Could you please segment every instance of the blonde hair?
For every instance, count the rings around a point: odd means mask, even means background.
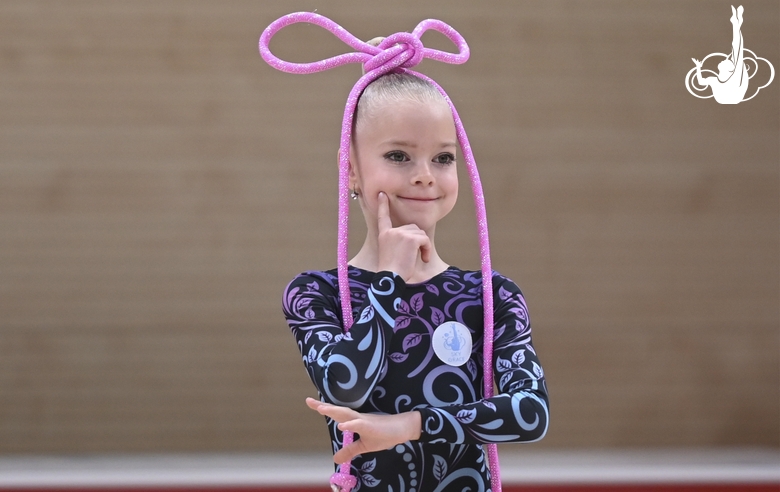
[[[416,76],[407,73],[391,72],[380,77],[367,86],[358,100],[352,129],[357,129],[361,121],[368,117],[373,116],[378,108],[389,103],[395,103],[409,100],[422,103],[438,102],[446,104],[446,101],[440,92],[431,83]]]
[[[388,103],[395,103],[407,100],[423,103],[434,102],[447,102],[435,86],[429,82],[414,75],[402,72],[391,72],[377,78],[366,87],[359,97],[352,123],[353,139],[360,121],[375,114],[377,108]],[[386,37],[376,37],[366,42],[373,46],[378,46]]]

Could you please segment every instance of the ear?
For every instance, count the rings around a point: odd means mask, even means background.
[[[350,145],[350,152],[348,164],[349,174],[349,188],[350,190],[354,189],[355,184],[357,180],[357,174],[355,168],[352,163],[354,162],[354,151],[352,145]],[[337,153],[336,158],[337,170],[340,166],[340,149],[337,149]]]
[[[356,152],[353,144],[350,144],[349,160],[348,164],[349,168],[349,188],[353,191],[356,187],[356,185],[359,178],[358,170],[355,164],[357,161],[356,156]]]

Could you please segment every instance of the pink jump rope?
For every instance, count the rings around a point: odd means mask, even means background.
[[[454,105],[444,90],[432,79],[410,69],[426,58],[453,64],[463,64],[469,59],[469,48],[463,37],[454,29],[442,21],[429,19],[418,24],[412,33],[401,32],[390,35],[375,47],[360,40],[330,19],[314,13],[298,12],[281,17],[269,25],[259,39],[259,50],[264,62],[281,71],[298,74],[308,74],[327,70],[349,63],[363,63],[365,73],[355,84],[348,97],[343,117],[339,156],[339,207],[337,265],[339,290],[345,331],[353,324],[347,262],[349,209],[349,153],[353,119],[359,97],[367,86],[379,77],[392,71],[408,73],[427,81],[437,88],[450,107],[454,120],[458,140],[463,152],[473,191],[479,239],[483,285],[484,335],[483,349],[484,395],[487,399],[493,395],[492,355],[493,351],[493,300],[492,277],[487,221],[482,186],[467,135]],[[294,63],[283,61],[272,54],[268,46],[272,37],[284,27],[301,22],[317,25],[331,32],[338,38],[357,51],[336,56],[312,63]],[[423,47],[420,38],[427,29],[440,32],[455,44],[459,51],[455,54]],[[334,491],[351,491],[358,479],[350,474],[351,462],[347,462],[330,478]],[[487,444],[492,492],[501,492],[498,456],[496,444]],[[343,432],[344,447],[353,441],[352,432]]]

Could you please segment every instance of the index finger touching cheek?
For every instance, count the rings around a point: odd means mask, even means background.
[[[377,220],[378,230],[380,233],[384,231],[388,230],[392,228],[392,223],[390,219],[389,212],[389,200],[387,196],[384,192],[379,192],[378,197]]]

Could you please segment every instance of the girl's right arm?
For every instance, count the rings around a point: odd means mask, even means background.
[[[296,277],[285,289],[283,304],[284,314],[296,340],[309,376],[325,402],[358,409],[369,397],[386,366],[386,360],[397,313],[395,306],[406,285],[403,279],[392,272],[384,271],[376,274],[367,290],[353,325],[348,332],[344,333],[338,292],[334,278],[321,272],[306,272]]]

